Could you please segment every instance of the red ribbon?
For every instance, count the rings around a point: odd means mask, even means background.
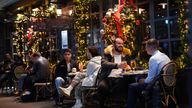
[[[116,23],[118,34],[119,37],[122,37],[123,35],[122,28],[120,22],[120,12],[121,12],[123,8],[125,3],[124,0],[119,0],[119,4],[118,9],[114,14],[114,16]],[[121,4],[122,2],[122,6]]]
[[[123,36],[122,27],[121,28],[120,18],[120,14],[125,4],[125,1],[123,0],[119,0],[118,9],[114,14],[115,19],[116,23],[116,25],[118,32],[118,36],[121,37]],[[134,9],[136,7],[133,2],[133,0],[129,0],[129,2],[132,6],[133,4]]]

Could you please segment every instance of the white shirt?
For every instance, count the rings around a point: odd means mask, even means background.
[[[67,71],[70,72],[71,68],[70,63],[67,63]]]

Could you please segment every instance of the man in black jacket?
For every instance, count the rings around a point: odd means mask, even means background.
[[[113,45],[108,46],[104,51],[104,57],[102,58],[101,67],[101,72],[99,76],[99,87],[98,91],[100,104],[100,108],[104,108],[105,98],[106,100],[107,95],[112,94],[116,91],[121,92],[118,90],[122,90],[123,84],[124,82],[120,79],[112,78],[108,78],[108,75],[111,73],[112,69],[128,69],[130,68],[128,64],[125,62],[128,62],[130,58],[131,53],[130,50],[124,47],[124,41],[120,38],[116,38],[114,41]]]
[[[9,87],[11,88],[13,84],[13,74],[14,74],[12,70],[13,70],[14,64],[15,63],[13,59],[12,59],[10,54],[8,53],[6,53],[4,57],[4,59],[0,64],[0,88],[4,82],[7,81],[8,81]]]
[[[56,93],[56,104],[58,104],[63,100],[61,99],[62,95],[60,93],[58,88],[63,86],[63,85],[67,84],[69,80],[68,75],[69,72],[71,72],[72,68],[76,68],[77,67],[76,62],[71,59],[72,53],[71,55],[71,51],[70,49],[66,49],[64,52],[64,59],[57,64],[56,69],[56,74],[55,85],[57,90]]]

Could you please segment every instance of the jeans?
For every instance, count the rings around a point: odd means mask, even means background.
[[[21,92],[23,91],[24,81],[27,75],[28,74],[22,74],[18,80],[18,91]]]
[[[61,97],[61,95],[59,91],[59,87],[63,87],[61,86],[64,85],[66,83],[64,79],[61,77],[57,77],[55,80],[55,84],[57,92]]]

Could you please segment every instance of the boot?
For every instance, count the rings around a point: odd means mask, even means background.
[[[65,96],[70,97],[71,92],[73,88],[74,87],[70,86],[67,88],[59,87],[59,90],[61,94]]]
[[[74,108],[81,108],[83,106],[80,99],[77,99],[75,105],[71,107]]]

